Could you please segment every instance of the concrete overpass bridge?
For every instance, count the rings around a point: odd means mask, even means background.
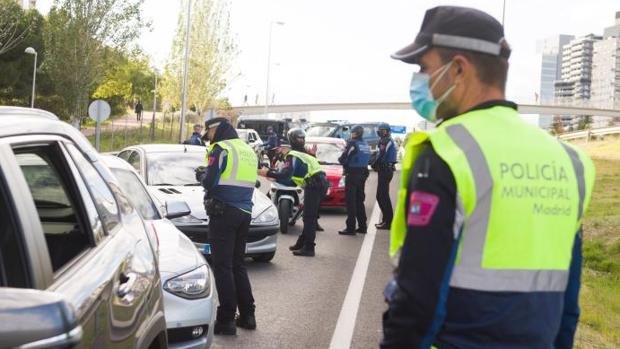
[[[302,104],[272,105],[268,106],[269,113],[283,113],[300,112],[323,111],[358,110],[411,110],[411,105],[407,102],[399,102],[391,103],[336,103],[314,104]],[[576,107],[552,105],[519,104],[519,111],[524,114],[563,115],[582,115],[603,116],[620,118],[620,110],[606,109],[601,109],[582,107]],[[236,106],[232,109],[242,115],[260,115],[264,113],[264,106],[259,105],[255,106]]]

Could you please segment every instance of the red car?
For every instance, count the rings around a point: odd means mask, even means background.
[[[328,189],[327,194],[321,203],[321,207],[346,207],[345,196],[345,187],[342,167],[337,160],[345,149],[346,143],[343,139],[328,137],[306,137],[306,147],[309,152],[315,153],[317,158],[331,185]]]

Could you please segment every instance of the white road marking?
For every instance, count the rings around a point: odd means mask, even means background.
[[[375,204],[368,227],[367,233],[364,238],[352,276],[342,307],[337,322],[330,344],[330,349],[345,349],[350,347],[355,328],[357,315],[363,291],[370,260],[376,235],[376,230],[375,223],[378,222],[380,209],[377,204]]]

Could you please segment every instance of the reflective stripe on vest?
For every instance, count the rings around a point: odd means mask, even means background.
[[[301,152],[291,150],[288,154],[298,159],[304,163],[307,167],[307,171],[304,177],[300,177],[292,176],[292,181],[299,187],[303,187],[305,184],[305,180],[310,177],[322,171],[319,164],[318,160],[314,157],[308,154]]]
[[[528,126],[520,120],[516,111],[502,106],[471,112],[447,121],[434,131],[414,138],[407,148],[414,158],[408,161],[414,161],[428,139],[437,153],[450,167],[457,185],[457,200],[461,200],[465,218],[462,227],[462,233],[458,236],[459,252],[450,281],[452,287],[485,291],[508,291],[521,292],[544,291],[564,291],[567,283],[573,242],[591,193],[594,177],[594,169],[590,160],[569,146],[560,144],[553,138]],[[391,248],[392,253],[401,246],[406,233],[405,210],[406,201],[399,202],[401,218],[391,226],[395,241]],[[406,195],[409,174],[400,184]],[[505,129],[511,129],[511,134],[507,135]]]
[[[219,185],[225,185],[249,188],[254,188],[257,178],[257,159],[253,149],[240,139],[231,139],[214,143],[209,147],[208,155],[216,144],[227,151],[228,161],[226,168],[220,176]]]

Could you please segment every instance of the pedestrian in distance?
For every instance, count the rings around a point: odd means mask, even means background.
[[[365,184],[369,174],[368,168],[370,155],[370,147],[363,138],[363,134],[364,130],[362,126],[356,125],[351,128],[351,138],[347,143],[345,148],[338,160],[344,169],[345,179],[345,188],[347,216],[345,229],[338,232],[342,235],[354,235],[357,233],[365,234],[367,231],[367,218],[365,210]],[[358,228],[356,230],[356,220]]]
[[[511,50],[504,36],[503,26],[489,14],[472,8],[441,6],[427,10],[416,41],[391,56],[406,63],[419,65],[420,69],[411,79],[410,92],[412,106],[421,117],[436,124],[436,129],[410,135],[402,165],[399,195],[391,231],[390,255],[399,261],[395,277],[384,293],[390,306],[383,317],[383,339],[380,348],[546,348],[567,349],[572,347],[579,314],[578,301],[581,265],[581,221],[590,201],[595,175],[592,161],[580,150],[523,121],[515,104],[505,99],[505,87]]]
[[[390,189],[390,183],[393,177],[397,160],[397,146],[391,136],[391,130],[389,124],[385,123],[380,123],[377,128],[377,134],[380,138],[379,145],[379,152],[371,168],[378,172],[378,180],[376,196],[377,201],[382,213],[382,221],[374,226],[377,228],[385,230],[390,228],[393,216],[393,209],[389,193]]]
[[[193,145],[204,145],[202,132],[202,125],[200,124],[194,124],[193,128],[193,132],[190,138],[187,143]]]
[[[135,106],[134,110],[136,114],[137,121],[140,121],[142,117],[143,105],[142,107],[141,101],[138,101],[136,105]]]
[[[268,137],[266,141],[260,145],[267,151],[267,155],[270,161],[270,166],[273,167],[275,166],[276,158],[276,149],[279,144],[279,139],[272,126],[267,126],[267,133]]]
[[[315,243],[320,203],[326,194],[328,187],[326,175],[321,169],[319,162],[315,157],[305,152],[305,132],[298,128],[293,128],[288,133],[288,143],[282,142],[277,149],[279,154],[285,160],[281,170],[271,170],[264,167],[258,171],[259,175],[274,179],[279,183],[288,186],[295,186],[304,188],[303,222],[304,226],[301,234],[294,245],[289,247],[295,256],[315,257]]]
[[[236,335],[235,314],[238,307],[239,313],[236,319],[236,326],[248,329],[256,329],[255,305],[250,282],[244,262],[246,240],[251,220],[252,198],[257,178],[256,170],[258,161],[251,147],[241,140],[228,120],[220,117],[205,121],[205,137],[210,143],[208,150],[206,169],[203,174],[197,168],[197,178],[205,190],[205,208],[209,218],[208,242],[211,246],[211,264],[213,268],[219,300],[214,331],[216,335]]]

